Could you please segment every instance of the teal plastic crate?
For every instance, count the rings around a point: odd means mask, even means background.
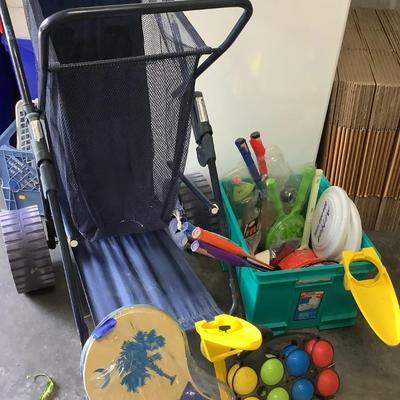
[[[260,272],[250,268],[238,268],[237,273],[247,319],[255,324],[267,327],[272,330],[274,334],[281,334],[288,330],[312,327],[327,329],[350,326],[354,325],[358,310],[351,293],[345,290],[343,285],[344,273],[342,264],[318,265],[301,269]],[[248,251],[248,247],[222,184],[221,186],[222,194],[227,216],[231,239]],[[352,265],[352,272],[357,279],[365,279],[376,271],[370,263],[360,262]],[[328,179],[322,178],[320,188],[319,195],[330,186]],[[365,233],[363,233],[362,247],[372,247],[372,243]]]

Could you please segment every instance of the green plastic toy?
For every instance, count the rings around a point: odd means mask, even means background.
[[[255,184],[241,180],[240,176],[235,176],[233,182],[232,199],[233,203],[240,203],[247,199],[252,193],[255,187]]]
[[[301,239],[303,232],[305,220],[302,213],[313,178],[315,174],[315,167],[310,165],[304,168],[303,176],[300,185],[295,202],[291,210],[288,214],[285,214],[279,194],[276,181],[274,178],[268,178],[266,182],[267,191],[276,213],[276,221],[269,230],[265,242],[265,248],[270,249],[273,244],[286,240]]]

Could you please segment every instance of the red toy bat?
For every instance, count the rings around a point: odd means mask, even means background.
[[[260,174],[262,179],[265,179],[268,175],[268,170],[265,158],[266,151],[261,138],[259,132],[253,132],[250,136],[250,143],[253,150],[256,156]]]

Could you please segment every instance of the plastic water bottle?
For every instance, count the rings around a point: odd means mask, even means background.
[[[245,239],[253,255],[256,251],[261,239],[261,215],[262,197],[260,191],[254,183],[243,181],[239,175],[232,176],[232,193],[231,197],[232,205]]]

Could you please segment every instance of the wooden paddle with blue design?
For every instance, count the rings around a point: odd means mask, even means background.
[[[154,307],[148,306],[133,306],[117,310],[100,323],[87,342],[83,350],[81,360],[81,369],[85,390],[89,400],[154,400],[160,398],[164,400],[201,400],[206,399],[219,400],[234,399],[233,395],[225,384],[218,382],[215,377],[208,376],[205,372],[193,366],[194,362],[190,355],[186,336],[174,319],[164,312]],[[188,363],[190,363],[192,374],[189,370]]]

